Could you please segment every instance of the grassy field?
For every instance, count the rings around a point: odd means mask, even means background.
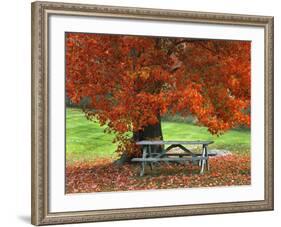
[[[79,161],[94,159],[98,157],[109,157],[114,158],[116,157],[115,152],[116,145],[111,142],[115,135],[104,134],[102,126],[101,128],[98,123],[92,122],[87,120],[81,110],[72,108],[67,108],[66,117],[66,157],[67,161],[81,160]],[[205,127],[200,127],[190,123],[179,122],[163,121],[162,124],[163,135],[165,140],[212,140],[216,143],[210,145],[210,149],[215,148],[230,150],[231,151],[238,154],[244,154],[250,152],[250,130],[244,129],[236,130],[232,130],[219,137],[210,134]]]

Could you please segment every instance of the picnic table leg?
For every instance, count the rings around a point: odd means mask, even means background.
[[[201,158],[198,162],[198,166],[202,166],[202,161]],[[204,148],[204,146],[202,146],[202,151],[201,156],[203,156]]]
[[[151,146],[148,146],[148,157],[152,157],[151,152],[152,148],[151,150]],[[153,163],[151,162],[149,162],[149,165],[152,172],[153,167]]]
[[[142,161],[141,164],[141,169],[140,176],[142,177],[144,174],[145,170],[145,166],[146,162],[144,161]],[[142,157],[143,159],[146,158],[147,154],[147,148],[145,145],[143,149],[143,153]]]
[[[209,169],[209,161],[208,150],[208,146],[206,145],[205,147],[207,160],[206,161],[207,170],[209,171],[210,167]]]
[[[201,166],[202,164],[202,160],[199,160],[198,162],[198,166]]]
[[[201,167],[200,174],[203,174],[204,172],[206,162],[207,161],[203,159],[202,161],[201,159]],[[202,159],[204,157],[206,157],[206,147],[207,146],[203,145],[202,156],[201,155]]]

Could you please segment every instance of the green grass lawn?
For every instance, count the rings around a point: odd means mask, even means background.
[[[66,157],[67,161],[71,161],[80,160],[80,161],[94,159],[98,157],[107,157],[116,158],[115,150],[117,146],[111,142],[115,135],[103,133],[104,127],[100,127],[98,123],[87,120],[81,110],[72,108],[67,108],[66,115]],[[165,121],[162,124],[163,135],[165,140],[212,140],[216,143],[210,145],[210,149],[215,148],[230,150],[235,153],[242,154],[249,153],[250,149],[250,130],[244,129],[236,130],[232,130],[219,137],[210,134],[205,127],[200,127],[191,123]]]

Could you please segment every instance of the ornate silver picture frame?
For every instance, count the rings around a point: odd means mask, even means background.
[[[32,203],[32,224],[39,225],[106,221],[133,219],[154,218],[214,214],[273,210],[274,205],[273,180],[273,17],[267,16],[240,15],[219,13],[199,12],[120,7],[48,2],[33,2],[32,7]],[[50,19],[54,15],[60,17],[66,16],[72,19],[79,18],[107,18],[119,20],[153,21],[161,23],[171,22],[177,24],[191,23],[192,25],[223,26],[261,29],[263,33],[263,58],[264,62],[263,83],[259,85],[264,91],[264,101],[260,100],[260,108],[264,110],[263,139],[264,147],[259,147],[258,151],[263,157],[263,166],[257,166],[263,170],[262,185],[260,189],[263,193],[262,199],[233,201],[203,202],[180,204],[153,205],[130,207],[131,208],[85,209],[81,210],[77,209],[53,211],[51,199],[55,189],[50,187],[52,159],[50,151],[53,147],[50,135],[50,99],[52,90],[50,89],[51,73],[53,66],[50,62]],[[60,165],[65,166],[64,161]]]

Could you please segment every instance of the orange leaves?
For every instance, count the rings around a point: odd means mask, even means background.
[[[137,80],[138,78],[141,79],[142,82],[144,82],[149,78],[151,73],[151,69],[148,67],[144,67],[139,70],[137,71],[129,71],[128,73],[129,77],[133,80]]]
[[[84,97],[90,97],[91,101],[85,109],[85,114],[90,118],[96,117],[103,124],[108,123],[110,130],[122,134],[139,130],[150,124],[156,124],[158,114],[172,113],[191,114],[198,118],[199,123],[208,127],[210,132],[214,134],[219,134],[229,129],[243,124],[248,126],[250,122],[250,105],[251,91],[250,86],[251,80],[250,76],[251,72],[250,56],[251,42],[243,41],[211,40],[199,40],[179,38],[149,37],[118,35],[86,34],[81,33],[66,33],[66,94],[72,101],[77,103]]]
[[[160,167],[154,167],[152,172],[147,169],[147,176],[139,177],[139,165],[135,164],[126,164],[120,167],[115,166],[110,159],[106,159],[96,160],[92,162],[78,162],[74,164],[67,164],[66,171],[66,193],[88,192],[121,191],[159,189],[181,188],[202,187],[212,187],[236,185],[247,185],[251,184],[250,164],[250,156],[226,155],[227,156],[213,157],[210,158],[210,171],[206,172],[202,175],[199,174],[200,168],[197,166],[188,165],[170,164],[168,165],[163,163]]]

